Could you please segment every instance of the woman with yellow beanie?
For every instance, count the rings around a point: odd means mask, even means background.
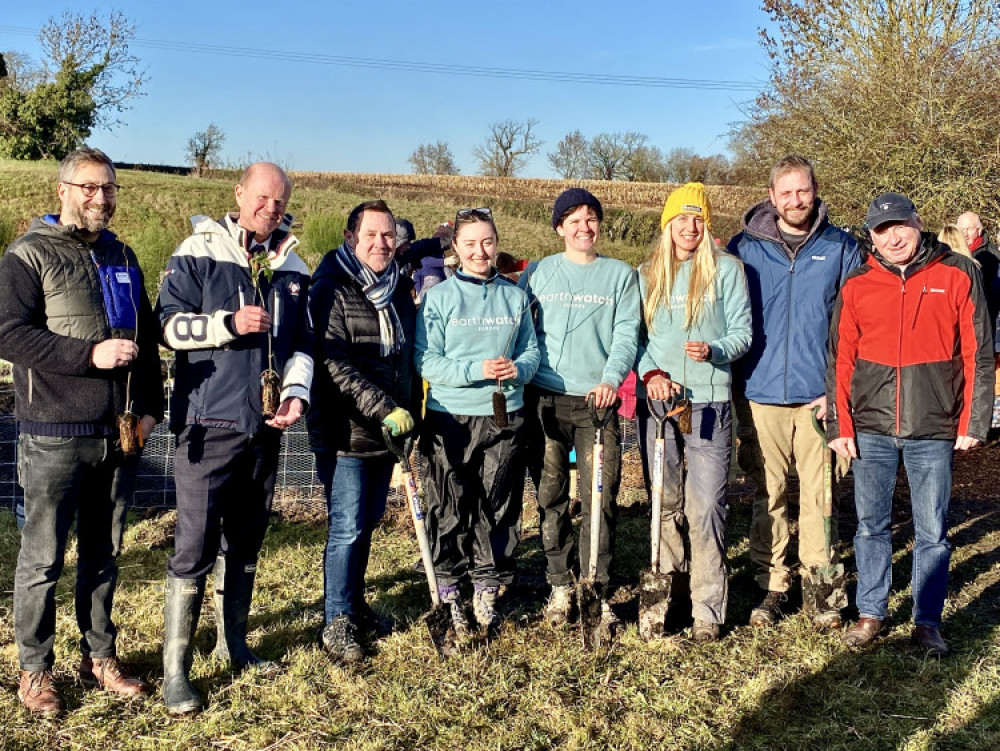
[[[730,462],[732,421],[730,364],[748,351],[751,340],[751,312],[742,262],[715,245],[711,232],[711,206],[702,183],[689,183],[669,194],[661,219],[662,236],[638,271],[643,312],[637,357],[637,407],[640,444],[647,476],[653,479],[652,454],[657,425],[649,406],[662,415],[665,400],[687,399],[692,403],[690,433],[682,433],[680,416],[667,418],[662,476],[663,498],[660,526],[660,574],[690,573],[694,641],[717,641],[725,619],[728,591],[725,549],[727,512],[726,492]],[[662,634],[662,623],[652,631]]]

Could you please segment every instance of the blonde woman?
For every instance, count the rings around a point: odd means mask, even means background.
[[[727,512],[726,492],[730,461],[732,420],[730,363],[748,351],[751,340],[750,306],[742,262],[715,245],[711,233],[711,207],[702,184],[690,182],[669,195],[661,219],[662,236],[639,271],[643,314],[637,358],[637,408],[640,443],[648,477],[652,478],[652,453],[657,427],[644,397],[654,400],[689,399],[692,403],[691,432],[683,434],[675,417],[667,419],[662,481],[664,493],[660,524],[660,574],[690,572],[693,625],[692,636],[698,642],[716,641],[725,620],[728,592],[725,550]]]

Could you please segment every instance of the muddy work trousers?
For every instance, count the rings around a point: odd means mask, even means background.
[[[523,461],[516,456],[521,450],[522,411],[510,413],[508,427],[498,428],[492,416],[466,416],[428,410],[422,426],[419,448],[421,472],[427,507],[426,523],[437,580],[441,586],[455,585],[468,576],[474,583],[486,586],[510,585],[514,575],[513,553],[518,542],[521,497],[512,498],[511,491],[515,474],[524,472]]]
[[[692,609],[693,619],[722,625],[725,621],[728,593],[726,558],[727,489],[732,439],[732,413],[729,401],[693,404],[691,434],[681,434],[675,419],[669,417],[664,424],[663,498],[660,519],[660,573],[690,572]],[[637,404],[640,449],[648,477],[652,478],[657,424],[644,400]]]
[[[573,531],[569,510],[570,504],[570,450],[575,447],[578,472],[578,486],[582,509],[579,546],[580,573],[587,575],[590,558],[590,513],[595,429],[585,397],[536,390],[538,416],[544,435],[544,457],[538,491],[538,499],[542,545],[546,560],[546,574],[548,582],[555,587],[573,583],[572,559]],[[603,431],[604,462],[602,471],[601,526],[597,556],[596,582],[601,588],[609,582],[617,513],[616,501],[621,481],[621,433],[617,414]]]

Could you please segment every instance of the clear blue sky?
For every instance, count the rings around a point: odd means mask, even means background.
[[[461,75],[455,71],[475,68],[694,81],[729,81],[761,88],[767,76],[766,58],[758,43],[758,29],[768,23],[756,0],[695,3],[666,0],[559,3],[515,0],[495,3],[445,2],[276,2],[213,0],[126,0],[113,5],[138,25],[133,49],[149,70],[145,94],[124,116],[125,124],[113,131],[96,131],[89,141],[120,161],[184,164],[186,139],[213,121],[226,133],[225,156],[235,162],[251,154],[270,156],[295,170],[409,172],[408,156],[420,142],[447,141],[464,175],[477,172],[473,151],[491,122],[508,118],[538,120],[537,134],[545,143],[523,176],[553,177],[544,153],[575,128],[590,136],[603,131],[639,131],[664,152],[683,146],[704,154],[726,152],[728,126],[742,118],[739,105],[753,99],[754,90],[719,90],[617,85]],[[37,41],[30,32],[66,10],[90,13],[90,7],[58,2],[6,2],[0,21],[0,50],[16,50],[38,58]],[[348,66],[331,58],[390,62],[390,68]],[[411,63],[447,67],[447,72],[413,71]],[[214,52],[182,50],[184,43]],[[232,54],[240,49],[259,56]]]

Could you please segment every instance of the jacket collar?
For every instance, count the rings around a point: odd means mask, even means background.
[[[874,249],[869,236],[862,246],[862,253],[868,255],[867,262],[871,265],[878,265],[890,273],[905,280],[909,278],[922,269],[935,262],[947,252],[950,252],[947,246],[940,242],[932,232],[921,232],[921,244],[912,260],[903,269],[887,261]]]
[[[742,224],[745,232],[761,239],[778,244],[785,248],[785,244],[778,226],[778,214],[776,208],[769,198],[754,205],[745,213]],[[815,235],[820,233],[828,223],[828,213],[826,204],[817,196],[813,222],[807,234],[805,242]]]

